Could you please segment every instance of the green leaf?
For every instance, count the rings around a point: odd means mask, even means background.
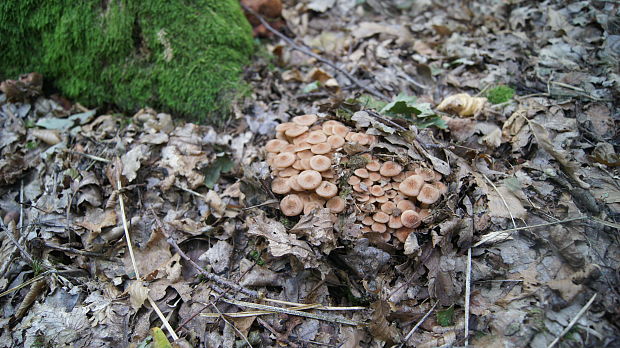
[[[153,337],[153,348],[172,348],[172,346],[167,338],[165,333],[158,327],[156,327],[151,329],[151,333]]]
[[[438,324],[444,327],[453,326],[454,307],[452,306],[447,309],[438,311],[436,315]]]
[[[402,117],[413,121],[414,124],[419,128],[426,128],[431,126],[435,126],[439,128],[447,128],[445,121],[433,111],[430,104],[417,102],[417,98],[414,96],[409,96],[402,94],[398,96],[390,103],[381,109],[380,113],[388,116],[397,117]]]
[[[503,85],[501,85],[491,89],[487,92],[487,98],[491,104],[500,104],[509,101],[514,96],[515,90],[510,87]]]
[[[231,171],[234,167],[234,163],[229,157],[224,156],[216,158],[206,169],[205,172],[205,185],[209,188],[213,188],[215,184],[216,184],[220,177],[221,173],[225,173]]]
[[[375,99],[375,98],[370,95],[364,94],[357,99],[353,99],[349,101],[355,102],[360,105],[364,107],[364,109],[370,109],[379,110],[383,109],[386,105],[387,103],[383,101]]]

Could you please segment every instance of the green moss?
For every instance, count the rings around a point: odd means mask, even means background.
[[[515,92],[514,89],[504,85],[501,85],[491,89],[487,93],[487,97],[490,103],[494,104],[498,104],[503,103],[509,101],[513,97]]]
[[[111,0],[107,1],[81,1],[55,0],[45,1],[22,0],[0,2],[0,50],[3,54],[0,70],[0,78],[11,78],[24,72],[39,71],[67,96],[90,106],[97,106],[103,103],[112,103],[125,110],[134,110],[148,105],[163,110],[177,113],[197,119],[213,118],[228,106],[240,84],[239,77],[253,50],[251,30],[236,0],[171,1],[164,0],[142,1]]]

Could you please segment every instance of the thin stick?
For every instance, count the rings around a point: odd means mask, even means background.
[[[556,344],[557,344],[562,337],[573,327],[583,314],[587,311],[594,301],[597,296],[597,292],[591,298],[581,309],[571,321],[567,326],[560,334],[560,335],[556,337],[554,341],[550,342],[552,343],[547,346],[547,348],[551,348]]]
[[[477,247],[496,237],[497,235],[505,233],[509,234],[511,232],[541,227],[549,226],[568,222],[585,219],[589,218],[586,216],[581,216],[579,217],[571,218],[554,222],[551,222],[534,225],[526,226],[515,228],[497,231],[491,232],[486,235],[478,242],[473,245],[473,247]]]
[[[10,293],[18,290],[42,279],[48,275],[57,272],[54,270],[49,270],[27,281],[16,286],[1,293],[0,292],[0,297],[6,296],[6,295]]]
[[[484,174],[482,174],[483,176],[489,183],[494,189],[497,193],[501,199],[510,216],[514,227],[517,228],[517,226],[513,215],[506,201],[493,182]]]
[[[122,193],[122,185],[120,179],[120,173],[118,173],[117,180],[117,185],[119,202],[121,210],[121,216],[126,240],[135,275],[137,281],[141,281],[141,279],[137,266],[129,233],[127,221],[125,211],[124,202]],[[175,341],[179,339],[179,338],[167,319],[160,310],[157,305],[151,297],[151,296],[147,294],[147,298],[149,302],[173,339]]]
[[[277,312],[278,313],[282,313],[290,315],[306,317],[314,319],[332,322],[349,325],[356,326],[361,325],[364,323],[356,321],[343,318],[311,313],[308,313],[296,310],[253,303],[249,302],[241,301],[230,299],[222,299],[224,302],[238,306],[252,308],[261,310]]]
[[[471,287],[471,273],[472,265],[471,246],[467,253],[467,265],[465,285],[466,286],[465,291],[465,317],[464,326],[465,342],[464,344],[466,348],[468,346],[469,332],[469,321],[470,309]]]
[[[83,156],[92,160],[101,162],[105,163],[109,163],[110,161],[108,159],[93,155],[88,154],[81,152],[76,151],[67,149],[62,150],[69,153],[78,155]]]
[[[25,259],[27,260],[30,265],[32,265],[34,261],[30,254],[24,249],[14,237],[12,234],[4,224],[4,223],[1,218],[0,221],[0,226],[2,230],[5,234],[10,240],[17,248]]]
[[[416,324],[405,337],[398,347],[402,348],[415,332],[432,312],[435,308],[436,307],[438,302],[435,302],[435,303],[429,310]]]
[[[221,312],[213,302],[211,302],[212,307],[219,313],[221,319],[222,319],[236,331],[243,339],[250,348],[254,348],[253,347],[247,338],[235,325],[228,321],[228,320]]]
[[[342,73],[359,87],[371,94],[385,101],[391,100],[385,95],[367,86],[347,71],[328,60],[313,52],[306,48],[299,45],[289,38],[275,29],[259,14],[241,2],[241,5],[245,10],[258,18],[262,25],[267,29],[290,45],[293,49],[312,57],[325,64]]]

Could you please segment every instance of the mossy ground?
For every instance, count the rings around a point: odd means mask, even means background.
[[[127,111],[149,106],[201,120],[219,118],[240,85],[240,74],[253,50],[251,30],[236,0],[170,1],[163,0],[141,1],[83,1],[53,0],[47,1],[22,0],[0,2],[0,50],[2,57],[0,64],[0,78],[14,78],[21,73],[36,71],[41,73],[67,96],[87,105],[97,106],[107,102]]]

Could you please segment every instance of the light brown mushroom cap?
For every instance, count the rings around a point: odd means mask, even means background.
[[[433,187],[434,185],[442,195],[447,193],[448,191],[448,186],[443,183],[439,181],[433,183]]]
[[[297,181],[302,188],[306,190],[312,190],[316,188],[321,184],[322,180],[322,176],[318,171],[312,170],[303,170],[297,177]]]
[[[366,190],[362,188],[360,184],[356,184],[352,185],[353,190],[357,192],[367,192]]]
[[[313,153],[309,150],[304,150],[296,153],[296,156],[300,159],[308,159],[312,158],[315,154]]]
[[[345,139],[350,130],[349,128],[341,124],[337,124],[332,127],[332,133],[335,135],[337,135]]]
[[[440,192],[434,185],[430,184],[424,184],[421,189],[417,197],[417,199],[420,203],[427,204],[429,205],[434,203],[439,199],[441,194]]]
[[[347,182],[351,185],[358,185],[361,181],[359,177],[355,176],[351,175],[353,176],[350,176]]]
[[[368,194],[361,194],[356,197],[357,201],[361,202],[365,202],[369,201],[370,197]]]
[[[292,143],[296,145],[304,143],[307,143],[307,141],[306,141],[309,136],[309,133],[307,132],[304,133],[292,139]]]
[[[360,231],[363,233],[368,233],[372,232],[371,227],[369,226],[363,226]]]
[[[373,215],[373,220],[380,223],[387,223],[389,220],[389,215],[384,212],[380,211]]]
[[[282,132],[278,131],[277,133],[276,131],[276,135],[275,138],[279,140],[283,140],[288,142],[288,140],[285,135],[283,131]]]
[[[308,150],[310,150],[312,146],[311,144],[304,142],[302,143],[301,143],[294,145],[294,152],[296,153]]]
[[[311,144],[317,144],[326,142],[327,138],[327,137],[322,131],[319,130],[310,132],[308,137],[305,141]]]
[[[367,163],[373,160],[373,156],[369,153],[363,153],[360,155],[359,156],[363,158]]]
[[[327,179],[331,179],[335,178],[336,174],[333,169],[327,169],[329,170],[322,171],[321,174],[323,178]]]
[[[367,145],[370,143],[371,139],[368,135],[362,133],[358,133],[358,135],[356,141],[358,144],[363,145]]]
[[[356,143],[358,143],[359,138],[360,134],[359,133],[351,132],[350,135],[350,139],[349,141]]]
[[[299,170],[295,169],[292,167],[287,167],[287,168],[280,170],[278,174],[279,177],[286,178],[295,175],[299,174]]]
[[[322,201],[312,200],[310,200],[304,203],[304,205],[303,210],[304,214],[308,214],[312,212],[314,210],[323,208],[324,204]]]
[[[337,149],[343,146],[345,142],[344,138],[340,136],[336,135],[330,135],[327,139],[327,143],[329,143],[332,148]]]
[[[297,137],[304,133],[304,132],[308,131],[308,127],[306,126],[302,126],[294,124],[295,125],[291,127],[286,130],[285,133],[286,136],[292,138]]]
[[[369,189],[370,194],[377,197],[382,196],[384,193],[384,191],[382,187],[378,185],[371,185]]]
[[[303,126],[309,126],[313,124],[317,121],[318,117],[316,115],[312,114],[305,114],[307,115],[302,115],[291,118],[293,123]]]
[[[430,168],[420,168],[415,168],[414,172],[419,175],[423,177],[425,181],[430,182],[441,179],[441,175],[432,169]]]
[[[397,202],[397,209],[401,211],[412,210],[416,211],[416,207],[414,203],[406,199],[404,199]]]
[[[297,170],[303,170],[306,169],[302,166],[301,161],[302,160],[298,159],[293,163],[292,168],[293,168]]]
[[[398,193],[397,191],[392,189],[393,190],[389,190],[385,191],[385,196],[389,199],[393,199],[397,197]]]
[[[392,237],[391,232],[386,230],[386,232],[381,233],[380,237],[382,241],[386,243],[390,241]]]
[[[265,146],[265,150],[268,152],[273,153],[279,153],[284,146],[289,145],[286,141],[278,139],[272,139],[267,142]]]
[[[400,217],[402,223],[404,227],[412,228],[416,228],[420,225],[422,220],[418,213],[412,210],[404,210]]]
[[[367,179],[365,178],[369,178],[369,174],[367,170],[368,169],[363,168],[359,168],[355,170],[354,173],[357,177]]]
[[[395,162],[391,161],[386,161],[388,162],[384,162],[379,171],[381,175],[388,177],[392,177],[397,175],[402,172],[402,166],[399,164]]]
[[[300,214],[304,209],[304,205],[301,199],[298,195],[294,194],[289,194],[282,199],[280,203],[280,208],[283,214],[287,216],[296,216]]]
[[[286,194],[290,192],[290,189],[287,178],[277,177],[279,178],[276,178],[272,181],[271,186],[272,192],[276,193],[277,194]]]
[[[385,203],[389,201],[389,198],[387,196],[383,195],[383,196],[374,197],[376,202],[381,203]]]
[[[363,218],[362,223],[363,224],[369,226],[373,224],[375,222],[373,218],[370,216],[367,215]]]
[[[328,157],[321,155],[316,155],[311,158],[310,159],[310,166],[312,170],[315,170],[321,172],[328,170],[331,166],[331,161]]]
[[[404,227],[397,229],[393,234],[401,243],[405,243],[405,242],[410,234],[415,231],[413,230],[415,229]]]
[[[310,167],[310,162],[311,158],[304,158],[300,160],[300,163],[303,170],[312,170],[311,165]]]
[[[371,230],[374,232],[382,233],[386,231],[387,229],[386,225],[383,223],[374,222],[371,226]]]
[[[390,216],[388,223],[388,227],[396,229],[403,227],[400,217],[394,216]]]
[[[335,196],[331,198],[326,202],[326,208],[329,208],[332,213],[336,213],[336,214],[341,212],[345,209],[346,205],[346,203],[344,199],[338,196]]]
[[[330,152],[331,150],[331,146],[329,143],[325,142],[324,143],[320,143],[318,144],[312,145],[311,150],[312,153],[317,154],[326,154]]]
[[[299,185],[299,184],[297,181],[297,176],[299,175],[295,175],[288,178],[288,184],[291,189],[298,192],[303,191],[305,190]],[[300,198],[302,198],[301,196]]]
[[[401,172],[401,173],[393,177],[392,178],[393,181],[399,183],[403,181],[407,178],[407,176],[405,172]]]
[[[396,204],[390,201],[383,203],[380,208],[381,210],[382,211],[387,214],[392,214],[392,213],[396,208]]]
[[[294,144],[287,144],[281,149],[281,153],[285,152],[289,152],[294,153],[296,152],[297,148]]]
[[[296,158],[295,154],[294,154],[290,152],[283,152],[279,154],[273,159],[273,163],[276,168],[285,168],[290,166],[295,162]]]
[[[430,215],[430,210],[428,209],[420,209],[418,213],[420,216],[422,220],[423,220]]]
[[[400,183],[399,187],[399,191],[405,195],[410,196],[417,196],[420,192],[421,189],[424,184],[424,178],[419,175],[412,175]]]
[[[276,131],[279,132],[284,132],[289,129],[295,126],[295,124],[291,122],[287,122],[280,124],[276,126]]]
[[[375,160],[371,160],[367,165],[366,163],[366,168],[367,170],[376,172],[380,170],[381,169],[381,165],[379,161]]]
[[[338,189],[336,185],[330,182],[326,181],[322,181],[320,185],[315,189],[316,194],[323,198],[329,199],[337,195],[338,191]]]
[[[368,178],[372,181],[374,182],[378,181],[383,177],[377,172],[369,172],[369,174]]]

